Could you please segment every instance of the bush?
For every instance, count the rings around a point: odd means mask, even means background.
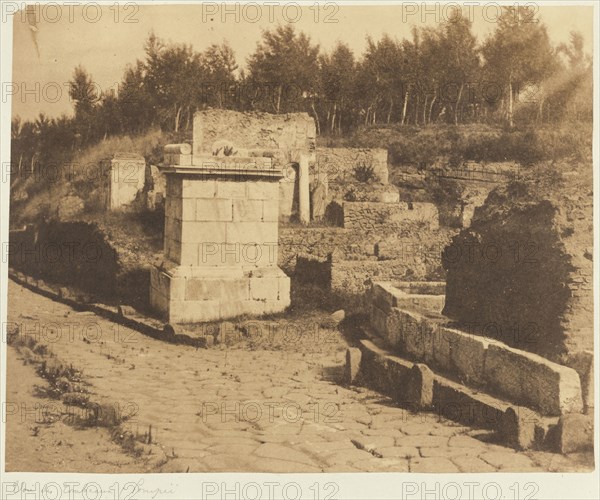
[[[442,162],[452,168],[459,167],[465,161],[488,162],[517,162],[523,165],[529,165],[547,160],[555,161],[564,158],[573,158],[577,160],[591,159],[591,128],[585,124],[574,124],[560,128],[542,127],[507,130],[499,128],[480,125],[438,126],[417,129],[410,127],[401,127],[378,129],[374,127],[360,131],[352,139],[352,145],[356,147],[380,147],[387,148],[391,165],[412,165],[423,171],[435,164]]]
[[[367,183],[375,180],[375,171],[373,165],[362,163],[354,168],[354,177],[360,182]]]

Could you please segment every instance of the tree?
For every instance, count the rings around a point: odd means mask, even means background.
[[[234,51],[226,41],[221,44],[213,44],[206,49],[202,54],[201,59],[201,67],[202,73],[199,77],[203,83],[200,87],[201,91],[200,101],[206,105],[221,108],[236,107],[236,97],[235,90],[237,65]]]
[[[69,93],[70,97],[75,104],[75,115],[89,115],[92,111],[96,103],[99,96],[97,94],[91,77],[81,65],[75,68],[72,80],[69,83]]]
[[[459,113],[466,87],[475,80],[479,69],[479,58],[476,46],[476,39],[471,30],[471,22],[467,16],[459,16],[453,16],[440,27],[441,36],[439,38],[437,48],[443,48],[443,54],[439,53],[438,63],[442,81],[445,87],[444,95],[454,109],[454,125],[459,123]],[[451,94],[450,87],[456,89],[456,95]]]
[[[190,114],[197,103],[198,93],[199,77],[202,73],[200,54],[195,53],[189,45],[181,44],[168,46],[151,34],[146,46],[146,52],[147,58],[145,66],[144,84],[155,101],[159,118],[162,124],[168,127],[172,123],[172,128],[175,132],[179,131],[182,112],[186,111]]]
[[[402,99],[402,89],[407,82],[402,77],[406,75],[403,66],[403,51],[401,45],[385,33],[381,40],[375,42],[368,36],[367,41],[367,47],[360,70],[365,73],[362,82],[368,100],[365,112],[365,123],[377,123],[377,114],[380,109],[384,113],[386,123],[390,123],[395,104]]]
[[[339,42],[331,53],[322,55],[319,60],[320,70],[318,93],[326,114],[325,121],[330,134],[336,131],[341,134],[343,121],[348,119],[353,110],[352,99],[355,87],[356,65],[353,52],[346,44]]]
[[[486,73],[505,89],[506,100],[505,111],[506,120],[510,128],[514,126],[513,110],[515,98],[526,84],[536,84],[542,81],[556,69],[556,63],[545,26],[535,18],[533,8],[521,7],[503,7],[495,32],[483,45],[482,52],[485,59]]]
[[[73,77],[69,84],[69,93],[70,97],[74,103],[76,128],[82,143],[87,144],[90,140],[93,134],[93,130],[95,125],[93,116],[98,102],[99,97],[94,86],[92,78],[82,66],[77,66],[74,71]]]
[[[271,31],[267,30],[262,33],[262,41],[258,43],[255,52],[249,58],[247,62],[249,83],[261,89],[268,89],[274,93],[256,103],[259,107],[276,113],[305,110],[307,106],[306,98],[314,98],[318,71],[318,64],[319,46],[312,44],[310,38],[302,32],[296,33],[292,24],[278,27]]]
[[[145,77],[146,71],[144,62],[138,60],[135,65],[131,65],[127,67],[120,86],[118,98],[119,112],[122,122],[123,130],[132,133],[138,133],[154,125],[157,119],[157,104],[152,93],[149,90]]]

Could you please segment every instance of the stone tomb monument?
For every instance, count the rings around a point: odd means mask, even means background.
[[[309,191],[309,164],[315,162],[316,142],[316,128],[314,119],[306,113],[275,114],[256,112],[239,112],[230,110],[210,109],[195,113],[193,123],[193,137],[192,164],[197,165],[200,158],[214,155],[230,157],[271,157],[272,166],[284,173],[279,184],[279,221],[287,221],[297,217],[300,222],[306,224],[310,222]],[[186,155],[185,160],[190,160]]]
[[[131,153],[116,153],[113,157],[102,160],[101,164],[102,168],[102,174],[100,190],[102,197],[101,203],[106,210],[121,210],[130,208],[139,192],[144,188],[146,166],[144,157],[140,155]]]
[[[151,270],[150,302],[170,323],[193,323],[231,318],[246,314],[259,315],[283,311],[290,303],[290,280],[277,265],[279,200],[279,182],[283,174],[282,169],[275,166],[271,157],[239,155],[236,145],[216,148],[213,153],[207,153],[195,143],[193,158],[190,162],[188,145],[169,145],[165,150],[168,159],[192,164],[169,164],[161,168],[167,179],[165,211],[164,261]],[[194,120],[194,142],[199,141]]]

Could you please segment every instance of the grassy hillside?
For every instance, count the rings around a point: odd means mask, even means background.
[[[93,146],[74,153],[70,162],[59,165],[41,163],[34,173],[26,172],[13,175],[11,179],[11,212],[10,221],[12,228],[27,223],[52,218],[58,215],[62,219],[70,219],[70,213],[76,214],[78,206],[82,204],[83,212],[94,213],[97,209],[91,201],[91,193],[100,186],[101,160],[111,157],[118,152],[136,153],[145,157],[150,164],[156,162],[164,144],[168,143],[170,138],[158,130],[153,130],[138,136],[119,136],[110,137]]]

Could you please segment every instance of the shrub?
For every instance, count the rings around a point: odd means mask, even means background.
[[[354,169],[354,177],[360,182],[367,183],[372,181],[376,179],[374,167],[370,164],[363,163],[358,164]]]

